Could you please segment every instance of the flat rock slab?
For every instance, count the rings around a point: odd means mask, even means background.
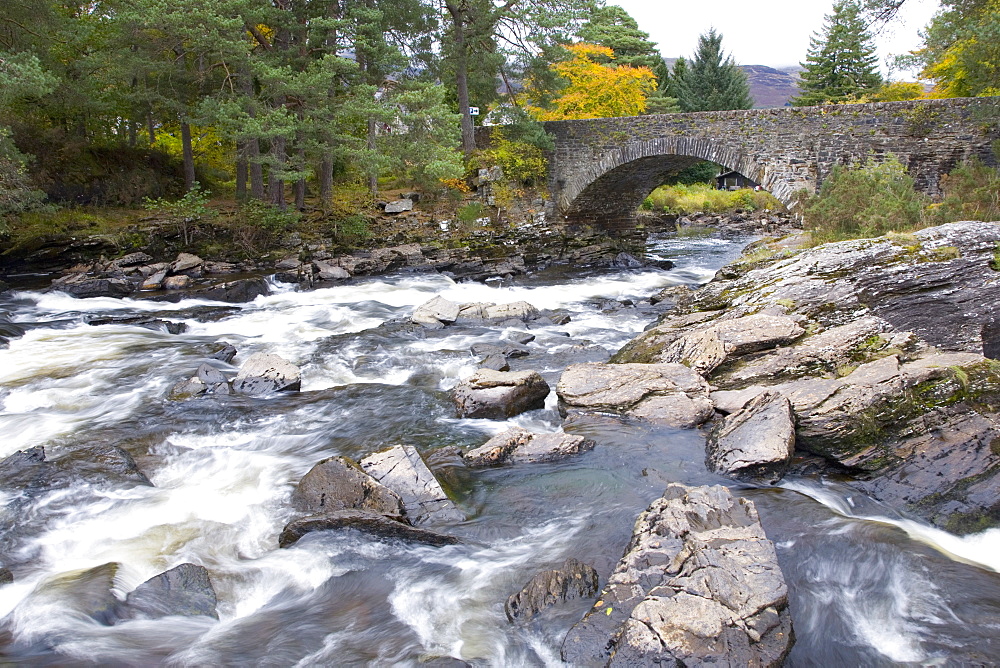
[[[505,613],[509,621],[529,620],[545,610],[561,603],[575,599],[592,597],[598,592],[599,575],[593,567],[570,558],[557,568],[541,572],[534,577],[518,592],[510,596],[505,605]]]
[[[628,548],[590,612],[570,630],[562,646],[562,659],[573,666],[669,666],[713,664],[732,666],[779,666],[794,644],[786,588],[773,545],[765,535],[752,501],[734,498],[725,487],[689,487],[673,483],[637,520]]]
[[[471,377],[455,386],[452,392],[452,400],[456,407],[459,417],[497,419],[506,419],[527,411],[542,408],[551,388],[537,371],[505,372],[488,369],[481,369]]]
[[[714,407],[708,396],[710,387],[699,374],[681,364],[579,364],[568,367],[559,380],[557,387],[561,412],[567,415],[573,411],[608,412],[623,414],[678,428],[692,428],[704,423],[714,415]]]
[[[581,436],[562,433],[536,434],[520,428],[514,428],[493,436],[487,443],[464,454],[463,459],[469,467],[482,467],[499,465],[507,463],[531,463],[552,461],[576,454],[593,447],[593,442],[588,441]]]
[[[731,358],[736,357],[790,343],[804,334],[805,330],[791,317],[757,314],[727,320],[717,321],[701,330],[686,334],[669,344],[660,357],[660,361],[682,363],[706,375]]]
[[[460,542],[457,538],[413,526],[379,514],[360,510],[343,510],[326,514],[310,516],[294,520],[287,525],[279,536],[279,546],[283,549],[294,544],[306,534],[318,531],[332,531],[348,529],[354,529],[378,538],[394,539],[436,546],[454,545]]]
[[[217,596],[207,570],[202,566],[186,563],[151,578],[143,583],[127,596],[126,603],[129,618],[156,619],[168,616],[205,616],[217,618]]]
[[[439,295],[417,307],[411,317],[413,322],[434,328],[454,323],[458,317],[460,309],[460,305],[444,298]]]
[[[385,515],[401,516],[404,512],[402,501],[398,495],[371,477],[355,462],[345,457],[333,457],[317,463],[301,480],[291,495],[291,501],[296,510],[313,515],[348,509],[361,509]]]
[[[240,394],[259,396],[281,391],[298,391],[301,387],[301,374],[298,367],[277,355],[262,353],[255,353],[243,364],[233,382],[233,391]]]
[[[199,257],[195,255],[187,253],[180,253],[171,265],[170,270],[172,273],[176,273],[190,270],[203,264],[203,260]]]
[[[780,393],[764,392],[752,400],[742,409],[726,418],[710,436],[707,445],[707,462],[710,470],[737,478],[773,484],[783,477],[793,456],[795,443],[795,423],[790,401]]]
[[[447,496],[436,478],[426,465],[414,446],[398,445],[386,450],[375,453],[361,460],[360,465],[366,473],[400,497],[408,520],[414,525],[464,521],[465,516]]]
[[[410,199],[401,199],[387,203],[384,211],[388,214],[400,213],[412,210],[414,202]]]

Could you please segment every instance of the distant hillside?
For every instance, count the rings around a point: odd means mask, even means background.
[[[742,65],[741,68],[747,73],[751,94],[755,102],[755,108],[783,107],[791,98],[799,94],[798,86],[800,66],[778,69],[761,65]],[[668,67],[672,68],[678,58],[663,58]]]
[[[747,73],[751,94],[755,102],[755,108],[768,108],[785,106],[790,99],[800,94],[798,86],[800,68],[789,68],[782,70],[760,65],[744,65],[740,67]]]

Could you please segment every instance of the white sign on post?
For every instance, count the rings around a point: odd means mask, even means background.
[[[478,107],[469,107],[470,115],[475,116],[476,116],[480,115],[480,111]]]

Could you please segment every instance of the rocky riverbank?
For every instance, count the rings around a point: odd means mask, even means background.
[[[676,301],[676,308],[613,357],[625,379],[636,365],[676,365],[698,372],[711,387],[709,397],[718,413],[730,416],[716,425],[707,457],[712,468],[739,478],[775,483],[786,470],[822,462],[824,472],[847,476],[857,488],[901,512],[912,513],[957,533],[980,530],[1000,522],[1000,364],[992,358],[1000,351],[1000,264],[997,260],[1000,224],[962,221],[901,235],[797,249],[787,240],[760,243],[749,248],[739,261],[721,270],[714,281],[697,291],[673,290],[660,297]]]
[[[648,233],[699,228],[720,229],[742,235],[771,234],[790,229],[795,223],[787,216],[768,212],[753,214],[740,212],[732,215],[644,216],[635,231],[612,237],[597,231],[582,234],[544,223],[532,223],[503,230],[485,229],[458,236],[446,230],[412,239],[403,234],[395,236],[396,245],[372,246],[345,253],[330,239],[304,242],[293,235],[261,254],[275,259],[204,258],[188,252],[165,256],[153,246],[114,257],[102,239],[71,241],[61,251],[53,247],[0,268],[0,291],[7,285],[18,286],[38,287],[40,276],[53,275],[50,288],[77,297],[133,297],[175,302],[186,295],[234,303],[249,301],[268,290],[261,277],[273,275],[277,280],[309,289],[352,279],[396,272],[438,272],[460,281],[504,280],[558,263],[579,268],[598,267],[638,268],[651,265],[669,269],[669,263],[647,259],[643,254]]]

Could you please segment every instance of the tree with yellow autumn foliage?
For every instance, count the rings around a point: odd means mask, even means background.
[[[634,116],[641,114],[646,110],[646,100],[657,88],[656,76],[649,67],[615,66],[613,49],[606,47],[582,42],[565,46],[572,56],[569,60],[553,64],[550,69],[568,83],[547,109],[528,105],[529,110],[537,120],[564,120],[609,117]]]

